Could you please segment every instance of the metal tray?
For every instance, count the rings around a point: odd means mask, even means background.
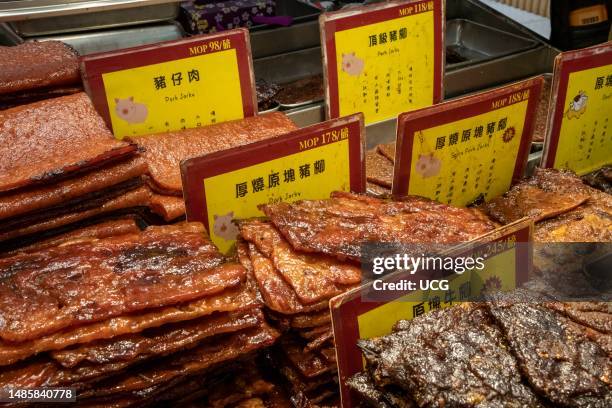
[[[41,41],[50,40],[58,40],[66,43],[70,45],[78,51],[80,55],[84,55],[115,50],[137,46],[182,38],[184,34],[182,27],[177,23],[163,23],[159,24],[142,26],[81,33],[68,34],[30,38],[29,40],[37,40]]]
[[[276,0],[276,16],[289,16],[293,18],[293,24],[297,24],[313,20],[318,22],[318,18],[321,12],[318,8],[295,0]],[[271,27],[269,25],[262,24],[258,25],[255,25],[250,28],[251,31],[256,31],[269,28]]]
[[[446,65],[449,69],[466,66],[515,53],[533,48],[537,46],[537,42],[533,40],[519,36],[465,19],[456,19],[447,21],[445,37],[445,44],[448,50],[450,50],[466,60],[465,61]]]
[[[26,37],[49,35],[61,33],[76,32],[126,26],[155,22],[173,20],[178,16],[179,8],[179,2],[147,1],[143,2],[125,1],[70,1],[66,2],[54,1],[30,1],[21,2],[13,1],[4,4],[0,11],[4,11],[8,3],[50,3],[47,7],[30,8],[34,10],[63,10],[62,13],[37,13],[12,16],[12,19],[21,21],[11,21],[10,25],[19,36]]]

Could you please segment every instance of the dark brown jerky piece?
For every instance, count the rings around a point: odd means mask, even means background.
[[[612,403],[612,388],[610,382],[612,375],[612,367],[609,354],[590,338],[592,333],[584,326],[575,323],[564,316],[534,301],[528,301],[527,294],[522,294],[520,290],[508,294],[491,296],[490,311],[502,329],[517,360],[522,373],[536,392],[558,405],[570,407],[609,407]]]
[[[116,140],[94,108],[85,92],[72,95],[47,100],[0,111],[0,192],[3,192],[34,184],[44,184],[86,169],[91,169],[136,153],[136,145]]]
[[[415,319],[406,325],[400,325],[401,330],[379,338],[359,341],[359,345],[364,352],[377,386],[392,384],[406,390],[421,407],[453,406],[520,407],[537,407],[542,406],[533,392],[522,383],[516,361],[509,352],[503,335],[485,308],[474,304],[464,304],[460,306],[431,312]]]
[[[245,277],[245,269],[238,264],[224,263],[223,257],[205,234],[200,224],[184,224],[172,226],[151,227],[140,234],[113,237],[90,243],[82,243],[52,248],[33,254],[26,254],[0,260],[0,338],[7,341],[23,342],[79,324],[91,323],[128,313],[184,302],[212,295],[237,284]]]
[[[297,368],[302,375],[307,378],[311,378],[316,377],[335,369],[337,369],[318,353],[314,351],[305,351],[303,345],[296,339],[290,336],[285,336],[281,339],[280,346],[287,357],[296,369]]]
[[[495,229],[495,223],[487,219],[481,214],[469,209],[452,207],[422,198],[408,197],[400,201],[384,200],[350,193],[334,192],[329,200],[306,200],[293,203],[282,203],[264,206],[263,210],[275,226],[292,245],[296,250],[322,253],[338,257],[360,260],[362,245],[368,242],[395,243],[456,243],[468,241]]]
[[[392,393],[383,389],[385,388],[378,389],[374,383],[366,373],[358,373],[348,379],[347,384],[351,389],[358,393],[359,396],[373,408],[416,408],[417,406],[411,398],[405,392]]]

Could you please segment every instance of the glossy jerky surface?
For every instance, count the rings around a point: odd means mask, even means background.
[[[310,304],[329,298],[346,291],[346,285],[356,284],[361,281],[361,270],[357,266],[340,262],[335,258],[318,255],[297,253],[271,224],[257,221],[252,221],[241,225],[241,231],[242,237],[256,246],[259,251],[272,261],[274,267],[283,277],[297,295],[301,303]]]
[[[297,129],[296,125],[285,115],[281,113],[275,112],[273,113],[207,126],[179,131],[142,136],[132,140],[145,149],[143,155],[148,164],[153,183],[159,187],[159,192],[168,194],[168,190],[181,194],[182,188],[180,169],[179,165],[182,160],[232,148],[238,146],[242,146],[257,141],[274,137]]]
[[[17,342],[29,340],[79,324],[98,321],[123,314],[187,301],[215,294],[233,286],[245,277],[245,270],[239,264],[225,263],[222,256],[204,234],[200,224],[185,224],[177,226],[151,227],[140,234],[111,238],[88,244],[78,244],[52,248],[33,254],[20,255],[0,260],[0,339]]]
[[[348,193],[334,192],[329,200],[306,200],[293,203],[282,203],[262,206],[264,211],[274,225],[292,245],[297,250],[323,253],[341,258],[360,259],[362,245],[368,242],[405,243],[455,243],[466,242],[495,229],[495,224],[480,213],[470,209],[456,208],[425,199],[410,196],[400,201],[390,201]]]
[[[4,241],[21,237],[28,236],[62,227],[95,217],[114,213],[149,205],[151,192],[145,187],[140,187],[116,196],[112,196],[106,200],[103,198],[97,200],[95,205],[92,203],[83,203],[70,211],[64,209],[63,213],[31,224],[23,223],[13,228],[0,232],[0,241]]]
[[[387,188],[391,188],[393,180],[393,164],[387,159],[376,151],[368,151],[365,158],[366,174],[366,180],[371,183]]]
[[[516,362],[508,350],[502,333],[495,325],[492,318],[483,307],[467,304],[460,306],[432,312],[406,323],[400,330],[387,336],[368,340],[360,340],[360,346],[363,350],[376,382],[381,385],[391,384],[403,388],[421,407],[461,406],[512,407],[538,407],[542,406],[534,393],[522,383]]]
[[[33,340],[20,343],[0,342],[0,365],[7,365],[41,352],[53,350],[60,350],[71,346],[138,332],[166,324],[189,320],[209,315],[215,312],[234,312],[258,307],[260,303],[253,292],[247,286],[245,281],[243,283],[212,296],[185,303],[159,308],[143,313],[114,317],[107,320],[78,327],[72,328]]]
[[[184,216],[186,212],[185,203],[182,197],[157,194],[152,194],[150,205],[151,211],[161,216],[165,221],[169,222]]]
[[[75,51],[65,44],[59,41],[30,41],[14,46],[0,46],[0,95],[20,91],[25,91],[43,87],[72,85],[80,83],[80,73],[78,63],[78,56]]]
[[[96,112],[88,96],[84,92],[72,95],[47,100],[0,111],[0,193],[28,185],[45,183],[77,171],[97,166],[133,154],[137,146],[116,140],[106,126],[103,120]]]
[[[146,163],[140,158],[135,157],[119,163],[103,167],[78,176],[55,183],[22,190],[12,193],[0,195],[0,221],[34,211],[58,205],[88,194],[102,190],[142,175],[147,171]]]
[[[536,391],[557,405],[563,406],[596,408],[612,406],[612,388],[610,383],[612,376],[611,356],[593,338],[594,333],[586,327],[575,322],[535,301],[519,299],[511,295],[500,294],[489,299],[496,302],[490,304],[490,310],[508,340],[509,345],[517,360],[522,373]]]

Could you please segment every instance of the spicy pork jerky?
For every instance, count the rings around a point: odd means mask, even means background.
[[[393,180],[394,172],[393,164],[387,159],[376,151],[368,151],[365,158],[366,174],[366,180],[371,183],[389,189],[391,188]]]

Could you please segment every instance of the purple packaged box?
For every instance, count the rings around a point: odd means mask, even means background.
[[[188,1],[181,3],[181,20],[186,31],[193,34],[211,33],[241,27],[249,27],[259,24],[266,24],[270,18],[275,16],[276,12],[276,0],[235,0],[220,2],[196,0],[197,1]],[[268,22],[285,25],[281,21],[276,22],[274,19]]]

